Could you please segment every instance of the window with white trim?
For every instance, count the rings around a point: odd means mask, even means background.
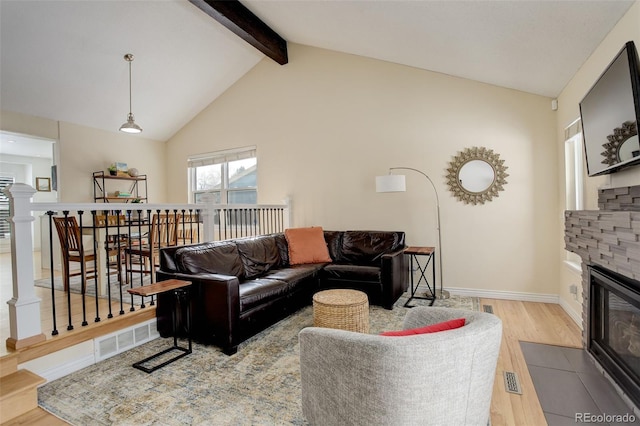
[[[565,129],[565,183],[566,187],[565,194],[565,206],[566,210],[582,210],[584,207],[584,165],[585,163],[580,119],[578,119]],[[566,260],[579,265],[581,261],[580,256],[572,252],[566,251]]]
[[[215,204],[257,204],[257,158],[255,146],[241,149],[222,151],[189,157],[188,162],[190,193],[190,201],[194,203],[201,201],[204,194],[213,194]]]
[[[6,187],[14,183],[15,178],[10,176],[0,176],[0,239],[5,238],[9,238],[10,234],[9,211],[10,213],[9,204],[9,200],[7,196],[2,192]]]
[[[565,206],[567,210],[580,210],[584,208],[584,159],[582,137],[580,118],[565,129],[565,164],[566,202]]]

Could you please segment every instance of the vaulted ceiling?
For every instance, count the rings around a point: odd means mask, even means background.
[[[133,53],[133,112],[144,137],[165,141],[260,61],[264,55],[187,0],[109,1],[92,0],[70,1],[49,0],[35,1],[0,0],[0,105],[2,109],[116,132],[129,111],[127,62],[123,58],[126,53]],[[250,0],[241,2],[288,42],[309,45],[425,69],[551,97],[555,97],[634,2],[621,0],[501,1],[364,0],[350,1],[302,0]]]

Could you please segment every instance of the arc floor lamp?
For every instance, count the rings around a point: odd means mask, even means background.
[[[436,200],[437,223],[438,239],[438,250],[440,289],[440,298],[446,298],[448,294],[443,291],[442,247],[441,238],[440,215],[439,199],[437,191],[433,182],[427,174],[415,168],[403,167],[390,167],[388,175],[380,176],[376,176],[376,192],[406,192],[406,176],[401,174],[392,174],[392,171],[397,170],[407,170],[417,172],[426,178],[430,184],[434,192]]]

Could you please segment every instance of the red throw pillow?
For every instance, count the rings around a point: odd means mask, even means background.
[[[438,323],[417,328],[397,331],[390,331],[381,333],[382,336],[407,336],[412,335],[432,333],[449,330],[456,329],[461,327],[465,325],[465,318],[459,318],[457,319],[449,320],[444,322]]]
[[[315,263],[324,263],[333,261],[330,256],[322,227],[310,227],[306,228],[294,228],[285,230],[285,237],[288,244],[289,262],[291,265]]]

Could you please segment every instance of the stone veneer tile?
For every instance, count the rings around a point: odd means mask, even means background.
[[[640,185],[635,185],[637,186],[604,189],[599,191],[598,196],[598,205],[600,210],[607,211],[640,211]]]
[[[633,279],[640,280],[640,185],[630,187],[614,188],[600,190],[598,196],[598,203],[600,210],[582,211],[565,211],[565,248],[569,251],[576,253],[582,257],[583,309],[583,324],[588,324],[589,293],[588,288],[588,265],[599,265]],[[583,330],[583,341],[587,335]]]

